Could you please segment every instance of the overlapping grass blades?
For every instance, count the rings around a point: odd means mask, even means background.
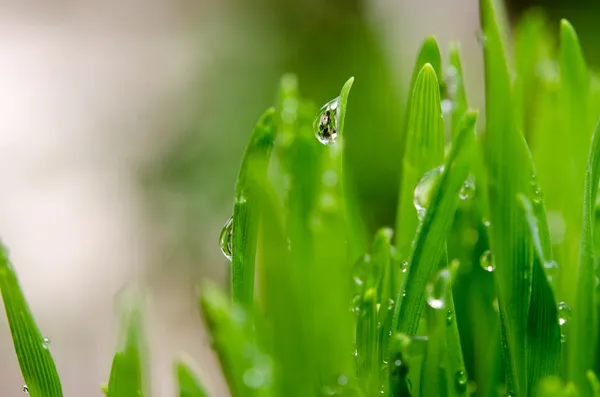
[[[208,395],[199,378],[192,368],[186,363],[182,361],[176,362],[176,372],[179,388],[179,397],[207,397]]]
[[[17,357],[25,383],[22,390],[29,393],[33,397],[63,397],[62,387],[56,367],[48,346],[49,342],[44,336],[39,329],[21,289],[15,272],[10,261],[5,247],[0,242],[0,290],[11,332]]]

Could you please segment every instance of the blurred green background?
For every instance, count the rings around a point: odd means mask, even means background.
[[[115,309],[121,287],[138,279],[147,287],[155,395],[172,395],[171,360],[182,349],[203,363],[214,391],[224,390],[193,304],[193,287],[203,275],[224,282],[227,266],[216,241],[221,227],[232,212],[234,185],[243,149],[257,118],[275,102],[279,78],[288,71],[298,74],[301,94],[319,106],[333,98],[350,75],[355,77],[346,120],[347,161],[368,229],[393,224],[399,182],[398,167],[403,149],[400,134],[410,73],[419,44],[428,35],[436,35],[445,54],[449,41],[460,41],[470,104],[480,108],[483,102],[482,57],[477,39],[478,19],[477,0],[363,1],[356,0],[252,1],[159,0],[144,7],[132,0],[123,2],[95,0],[79,4],[64,0],[50,6],[14,3],[0,14],[0,44],[6,55],[0,58],[0,160],[4,192],[0,200],[0,228],[41,326],[52,339],[52,348],[64,381],[65,395],[101,395],[97,385],[107,379],[116,335]],[[511,1],[507,5],[512,23],[533,7],[542,8],[555,28],[562,17],[569,18],[577,28],[588,61],[594,69],[600,60],[596,39],[600,31],[600,3],[591,1]],[[21,395],[20,376],[4,317],[0,321],[0,394],[8,397]]]

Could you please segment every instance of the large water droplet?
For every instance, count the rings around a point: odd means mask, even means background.
[[[443,165],[426,172],[415,187],[414,191],[413,202],[415,208],[419,219],[422,220],[425,214],[426,210],[430,203],[433,188],[437,180],[444,171]]]
[[[483,269],[488,272],[493,272],[495,269],[495,265],[493,259],[491,250],[487,249],[489,250],[484,251],[480,259],[480,264]]]
[[[449,287],[451,277],[448,269],[443,269],[436,273],[436,274],[432,280],[427,284],[426,288],[426,292],[427,302],[429,306],[435,309],[440,309],[444,308],[446,304],[445,299],[447,291]]]
[[[23,393],[29,394],[29,389],[27,385],[23,385],[22,390]]]
[[[461,189],[459,194],[459,198],[462,200],[467,200],[473,197],[476,189],[474,179],[471,175],[465,181]]]
[[[232,248],[233,226],[233,214],[227,221],[221,231],[219,239],[219,244],[222,252],[227,259],[231,262],[232,256]]]
[[[335,143],[338,135],[340,109],[339,104],[340,98],[337,97],[324,105],[320,110],[314,122],[313,126],[315,135],[321,144],[329,145]]]
[[[560,326],[564,326],[571,317],[571,309],[569,305],[565,302],[560,302],[558,305],[558,318],[559,324]]]
[[[458,392],[463,392],[467,389],[468,379],[467,373],[463,370],[460,370],[455,373],[455,387]]]

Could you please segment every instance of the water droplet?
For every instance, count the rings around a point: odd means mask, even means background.
[[[566,336],[565,334],[561,332],[560,337],[560,342],[562,343],[566,342]]]
[[[393,311],[395,303],[395,301],[394,300],[390,298],[388,301],[388,311]]]
[[[443,116],[449,116],[451,113],[453,108],[453,104],[451,100],[449,99],[443,99],[441,102],[441,108]]]
[[[27,385],[23,385],[22,390],[23,393],[29,394],[29,389]]]
[[[447,325],[450,325],[452,322],[454,318],[454,315],[452,311],[450,310],[448,310],[446,318],[446,321]]]
[[[480,264],[483,269],[488,272],[493,272],[495,269],[495,265],[492,256],[491,250],[487,249],[489,250],[484,251],[480,259]]]
[[[51,343],[51,340],[49,338],[45,337],[42,339],[42,343],[43,347],[47,349]]]
[[[551,283],[557,278],[560,269],[558,264],[556,261],[552,260],[553,261],[546,262],[543,264],[548,281]]]
[[[468,381],[468,377],[465,371],[464,370],[460,370],[455,373],[455,387],[458,392],[462,392],[466,390],[467,388]]]
[[[417,215],[421,221],[425,215],[426,209],[430,203],[433,188],[437,180],[444,170],[443,165],[426,172],[415,187],[414,191],[413,202],[414,206],[417,211]]]
[[[408,263],[407,261],[403,261],[402,263],[401,261],[400,268],[402,273],[406,273],[408,268]]]
[[[321,144],[329,145],[335,143],[338,134],[339,112],[340,114],[339,103],[340,98],[337,97],[324,105],[320,110],[314,122],[313,126],[315,135]]]
[[[432,281],[427,284],[426,289],[427,302],[429,306],[435,309],[440,309],[444,308],[446,304],[445,299],[447,291],[449,287],[450,281],[450,273],[448,269],[443,269],[437,272]]]
[[[475,193],[475,184],[473,176],[469,176],[465,181],[461,189],[459,194],[459,198],[462,200],[467,200],[473,197]]]
[[[233,214],[227,221],[221,231],[219,239],[219,244],[222,252],[225,257],[231,262],[232,256],[232,248],[233,226]]]
[[[378,270],[372,262],[369,254],[365,254],[358,258],[354,265],[352,269],[352,276],[356,286],[360,288],[364,286],[370,286],[374,285],[378,277]]]
[[[484,227],[486,228],[490,228],[491,224],[490,220],[486,218],[483,218],[482,221]]]
[[[565,302],[560,302],[558,305],[558,318],[559,324],[560,326],[564,326],[571,317],[571,309],[569,305]]]
[[[356,313],[360,312],[360,307],[362,303],[362,298],[361,294],[358,294],[354,296],[351,302],[351,312]]]

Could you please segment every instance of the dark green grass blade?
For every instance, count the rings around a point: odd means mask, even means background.
[[[467,109],[467,102],[462,65],[460,57],[460,48],[458,43],[451,43],[449,51],[449,61],[453,76],[446,76],[446,91],[452,103],[451,116],[451,135],[454,140],[459,132],[458,128],[461,120]],[[451,87],[447,86],[451,83]]]
[[[424,294],[426,284],[437,267],[445,251],[444,244],[447,234],[450,229],[459,200],[458,194],[469,172],[468,160],[470,156],[469,151],[473,141],[475,124],[477,116],[476,112],[470,112],[465,115],[460,133],[445,165],[445,169],[433,187],[431,203],[420,226],[411,256],[408,274],[404,279],[396,301],[396,309],[394,314],[393,329],[412,336],[416,333],[425,303]]]
[[[130,396],[142,397],[147,394],[148,389],[146,385],[147,380],[145,376],[145,353],[146,347],[144,341],[142,317],[139,307],[135,307],[125,314],[124,322],[125,326],[125,339],[123,349],[115,354],[112,365],[108,388],[108,397],[132,397]]]
[[[592,368],[597,357],[596,347],[598,342],[595,338],[597,325],[596,270],[594,246],[594,234],[596,206],[596,199],[600,175],[600,123],[594,131],[592,146],[589,157],[585,183],[583,217],[583,226],[577,279],[576,298],[573,308],[573,316],[571,330],[572,337],[568,339],[571,345],[570,358],[571,379],[576,383],[583,395],[592,395],[585,373]]]
[[[499,300],[505,350],[504,356],[509,390],[519,396],[527,395],[528,384],[525,346],[531,290],[532,266],[533,254],[524,214],[517,201],[517,195],[521,193],[531,195],[533,170],[524,138],[518,130],[513,113],[512,104],[511,84],[500,30],[498,26],[496,13],[491,0],[480,0],[481,22],[484,34],[484,53],[487,117],[484,151],[487,165],[489,205],[491,225],[490,230],[490,242],[496,266],[495,276],[499,292]]]
[[[262,116],[255,127],[244,155],[237,180],[233,219],[232,264],[232,289],[234,301],[241,303],[249,307],[253,304],[254,294],[255,264],[256,248],[259,222],[259,205],[256,201],[254,187],[266,178],[270,154],[274,143],[275,129],[274,109],[269,109]]]
[[[273,379],[273,371],[271,359],[261,351],[255,342],[247,313],[240,305],[232,305],[224,293],[215,285],[205,282],[200,289],[200,304],[205,322],[213,340],[213,346],[219,358],[224,375],[234,396],[270,396]]]
[[[405,154],[402,163],[402,178],[398,204],[396,223],[396,245],[399,261],[406,261],[411,253],[411,246],[418,224],[417,214],[413,204],[415,187],[423,175],[434,168],[441,165],[443,160],[444,142],[444,131],[440,103],[439,85],[434,68],[429,64],[425,64],[420,70],[416,80],[408,112],[407,139]]]
[[[53,359],[43,335],[40,331],[31,312],[21,289],[15,272],[8,258],[5,247],[0,242],[0,289],[15,348],[16,353],[25,383],[32,397],[59,397],[63,395],[60,379]]]
[[[193,370],[189,365],[182,361],[178,361],[176,364],[176,373],[178,381],[179,389],[179,397],[209,397],[206,391],[195,372]]]

